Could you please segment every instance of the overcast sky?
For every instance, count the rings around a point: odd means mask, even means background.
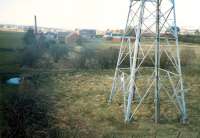
[[[37,15],[38,21],[39,26],[51,27],[55,27],[68,29],[81,28],[89,28],[104,29],[111,28],[115,29],[124,28],[126,16],[127,15],[129,0],[0,0],[0,24],[12,24],[33,25],[33,15]],[[200,28],[200,0],[176,0],[177,22],[178,26],[186,26],[191,27]]]

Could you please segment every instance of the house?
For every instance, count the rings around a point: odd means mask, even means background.
[[[97,38],[96,37],[96,30],[94,29],[81,29],[83,30],[79,30],[79,35],[84,38],[89,39]]]
[[[121,42],[123,37],[124,36],[120,36],[114,35],[112,37],[112,42]]]
[[[46,34],[45,32],[45,38],[46,36],[47,40],[56,40],[56,35],[57,37],[56,33],[51,32],[47,32]]]
[[[115,43],[119,42],[118,43],[122,41],[124,38],[124,41],[128,41],[128,39],[130,39],[132,43],[133,42],[135,41],[135,37],[126,36],[120,35],[113,35],[112,38],[112,42],[117,42]]]
[[[195,33],[197,29],[197,28],[190,26],[183,26],[185,27],[181,27],[180,30],[180,34],[183,35],[195,35]]]
[[[58,32],[57,34],[57,38],[58,42],[63,43],[65,43],[65,38],[72,32]]]
[[[76,42],[79,38],[79,34],[76,32],[71,32],[70,34],[65,37],[65,43],[67,44],[71,44]]]

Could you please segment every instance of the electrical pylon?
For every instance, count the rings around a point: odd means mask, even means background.
[[[154,116],[155,123],[158,123],[160,119],[160,106],[167,99],[172,102],[178,113],[180,114],[181,122],[186,123],[187,119],[187,115],[185,99],[185,90],[183,86],[183,81],[181,68],[179,44],[178,39],[178,28],[176,24],[175,0],[130,0],[129,10],[125,29],[119,52],[119,54],[111,91],[109,102],[111,103],[114,95],[120,91],[123,93],[124,107],[124,118],[125,122],[130,122],[130,120],[134,118],[139,111],[145,100],[152,101],[155,113]]]

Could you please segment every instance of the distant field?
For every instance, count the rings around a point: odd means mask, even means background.
[[[0,32],[0,48],[5,48],[9,49],[9,48],[13,49],[17,49],[24,48],[23,39],[24,33],[20,32]]]
[[[21,54],[22,53],[16,51],[24,48],[23,39],[24,33],[18,32],[0,32],[0,65],[1,67],[0,72],[5,71],[12,70],[16,70],[18,62],[19,62],[19,58]]]

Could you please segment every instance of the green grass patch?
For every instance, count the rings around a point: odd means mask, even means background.
[[[20,50],[24,48],[23,37],[24,37],[24,33],[20,32],[0,32],[0,56],[1,62],[0,60],[1,72],[13,71],[12,72],[17,70],[18,68],[19,70],[19,65],[21,61],[21,56],[22,54]]]
[[[20,49],[24,48],[23,40],[24,34],[23,32],[0,32],[0,48],[4,48],[15,49]]]

